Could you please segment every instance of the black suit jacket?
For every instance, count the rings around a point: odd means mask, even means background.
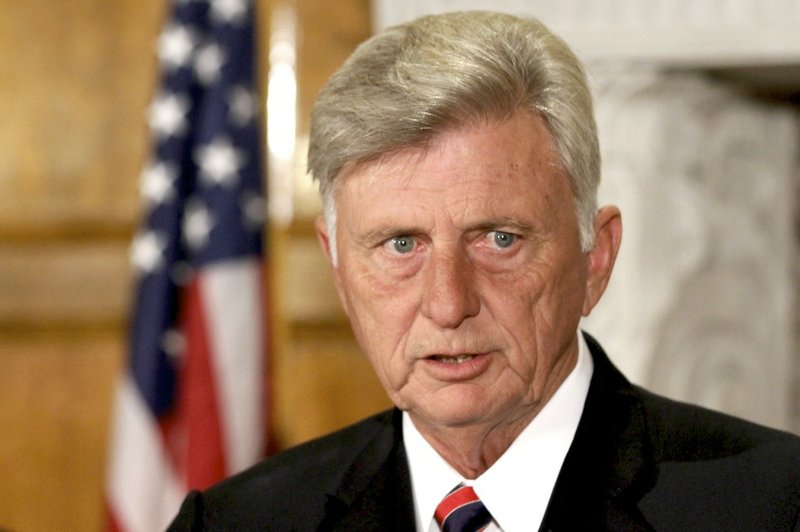
[[[800,438],[711,411],[662,398],[630,384],[612,364],[598,344],[587,336],[595,367],[584,411],[551,497],[541,530],[564,531],[608,530],[725,531],[800,530]],[[384,412],[341,431],[281,453],[201,493],[189,494],[170,530],[261,530],[290,531],[335,530],[362,531],[415,530],[415,525],[409,473],[402,438],[400,411]]]

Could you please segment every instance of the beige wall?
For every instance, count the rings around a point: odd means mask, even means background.
[[[146,158],[148,143],[144,117],[156,80],[154,42],[164,16],[164,0],[31,0],[2,2],[0,22],[0,266],[0,510],[0,530],[98,530],[102,522],[102,486],[114,380],[125,358],[125,331],[130,285],[127,252],[138,214],[138,176]],[[326,286],[328,273],[320,268],[310,220],[300,220],[273,235],[276,336],[278,340],[273,359],[274,409],[277,436],[283,447],[299,442],[385,407],[388,402],[354,344],[343,317],[337,312],[314,312],[287,317],[282,309],[312,300],[303,278]],[[296,0],[301,35],[298,66],[301,132],[307,128],[308,107],[322,82],[369,31],[369,0],[337,0],[335,10],[324,0]],[[259,0],[259,21],[265,29],[274,0]],[[313,303],[323,309],[333,308],[330,298]]]
[[[123,358],[123,329],[128,290],[127,249],[138,205],[136,178],[145,153],[146,139],[143,115],[155,78],[152,39],[160,23],[162,4],[157,0],[61,1],[32,0],[24,2],[3,2],[0,27],[0,259],[0,526],[16,530],[91,530],[100,527],[102,478],[113,380]]]

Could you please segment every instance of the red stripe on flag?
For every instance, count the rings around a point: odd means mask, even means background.
[[[223,479],[226,475],[225,456],[215,376],[207,333],[209,329],[206,325],[200,294],[202,279],[202,272],[190,286],[187,295],[187,300],[183,307],[187,312],[182,326],[187,342],[185,377],[186,381],[181,387],[179,401],[187,406],[188,441],[187,458],[189,465],[187,479],[187,489],[203,489]]]
[[[112,504],[106,499],[104,499],[104,511],[105,515],[104,530],[106,532],[123,532],[116,515],[112,508]]]
[[[162,420],[161,425],[164,432],[167,450],[180,476],[185,479],[187,489],[204,489],[226,477],[226,470],[216,383],[206,321],[201,298],[202,274],[192,281],[183,293],[181,328],[185,341],[185,349],[183,353],[183,365],[179,374],[174,415]]]

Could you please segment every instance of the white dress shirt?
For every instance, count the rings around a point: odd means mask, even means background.
[[[538,530],[565,457],[573,440],[583,409],[593,371],[593,363],[583,336],[578,331],[579,351],[576,366],[548,402],[499,459],[477,479],[466,480],[434,450],[417,429],[407,413],[403,413],[403,436],[409,464],[416,517],[417,530],[421,532],[439,532],[440,528],[433,517],[436,508],[443,498],[459,483],[471,485],[495,520],[486,531],[522,532]]]

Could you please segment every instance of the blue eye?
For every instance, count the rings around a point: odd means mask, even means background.
[[[416,243],[413,237],[405,236],[398,237],[391,238],[391,243],[394,251],[400,254],[405,254],[411,252],[415,247]]]
[[[511,246],[516,240],[517,236],[513,234],[501,231],[494,231],[493,236],[494,244],[499,248],[507,248]]]

